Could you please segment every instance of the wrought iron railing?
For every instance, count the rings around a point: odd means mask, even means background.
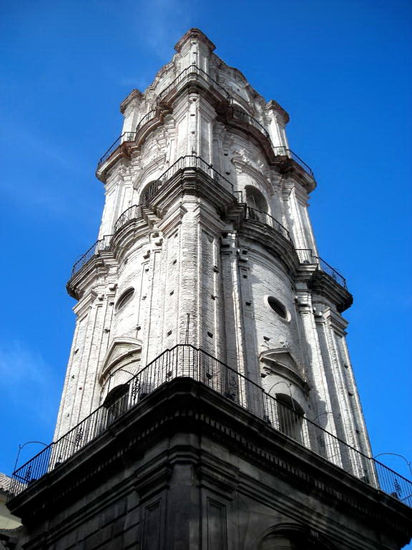
[[[72,277],[93,257],[102,251],[110,249],[110,243],[112,235],[105,235],[102,239],[98,240],[74,263],[71,274]]]
[[[270,135],[266,128],[254,117],[244,110],[239,108],[234,97],[222,86],[205,71],[196,65],[192,64],[184,69],[173,79],[171,83],[160,92],[157,97],[157,102],[160,104],[173,88],[178,88],[181,83],[193,76],[197,79],[216,88],[225,98],[233,108],[232,113],[234,119],[247,123],[256,128],[271,142]],[[139,131],[151,118],[155,118],[157,112],[155,109],[150,111],[139,121],[135,132],[125,132],[113,143],[99,160],[98,168],[108,159],[118,146],[127,141],[134,141]],[[314,174],[311,169],[296,153],[284,146],[273,147],[275,156],[291,158],[314,178]]]
[[[275,156],[285,157],[293,159],[296,163],[297,163],[307,172],[314,178],[314,174],[311,168],[295,153],[290,149],[284,146],[276,146],[278,147],[274,147]]]
[[[302,264],[311,264],[316,265],[319,269],[327,274],[335,280],[339,284],[347,290],[347,286],[346,279],[334,268],[323,259],[321,257],[314,255],[313,250],[311,249],[296,249],[299,259]]]
[[[151,119],[155,118],[156,114],[156,110],[152,110],[147,113],[142,118],[138,123],[135,131],[125,132],[118,137],[106,151],[103,156],[99,159],[98,164],[99,168],[112,154],[122,143],[135,141],[135,140],[140,129]]]
[[[156,117],[157,110],[156,112],[155,108],[154,110],[151,110],[143,116],[137,124],[135,134],[137,134],[142,127],[148,122]]]
[[[246,219],[256,221],[266,225],[274,229],[278,232],[282,234],[285,238],[291,241],[290,235],[288,230],[279,222],[274,218],[266,212],[258,210],[254,208],[247,206],[246,209]]]
[[[210,177],[220,186],[237,198],[240,196],[240,192],[234,190],[234,186],[232,182],[213,168],[213,165],[204,160],[202,157],[195,155],[185,155],[176,160],[166,171],[161,174],[158,179],[162,184],[169,179],[180,170],[189,169],[195,169],[200,170]]]
[[[143,214],[143,210],[141,205],[132,205],[123,212],[117,220],[114,225],[114,234],[122,227],[128,223],[129,221],[137,219],[142,218]]]
[[[185,79],[189,79],[190,76],[196,76],[196,79],[202,80],[208,84],[213,86],[229,101],[231,97],[228,91],[223,87],[206,72],[196,65],[192,64],[186,68],[181,71],[168,86],[161,91],[158,95],[158,100],[159,102],[163,101],[166,96],[170,93],[170,91],[178,87]]]
[[[242,192],[235,190],[233,184],[216,170],[212,166],[199,156],[193,155],[187,155],[181,157],[159,176],[155,185],[152,186],[149,194],[145,198],[145,203],[138,205],[132,205],[122,213],[115,223],[114,228],[114,232],[118,231],[124,224],[133,219],[141,218],[143,214],[142,207],[147,205],[159,191],[164,183],[176,174],[179,170],[192,169],[200,170],[212,179],[218,185],[230,193],[238,202],[242,202]],[[94,256],[98,254],[101,250],[108,250],[112,234],[96,242],[77,260],[72,269],[72,277]]]
[[[98,167],[106,161],[112,154],[122,143],[127,142],[134,141],[136,137],[136,132],[125,132],[118,137],[106,151],[103,156],[99,159],[98,166]]]
[[[250,125],[258,129],[262,133],[264,134],[266,138],[270,141],[270,137],[269,133],[263,125],[255,118],[251,115],[245,111],[234,107],[233,112],[233,118],[240,121],[245,122]]]
[[[307,418],[303,413],[290,407],[282,400],[266,392],[258,385],[206,352],[189,344],[181,344],[165,351],[129,380],[127,393],[109,406],[102,405],[63,436],[13,472],[13,481],[10,488],[12,494],[17,495],[32,483],[56,468],[101,434],[114,422],[148,395],[160,387],[177,378],[190,378],[203,384],[263,420],[271,427],[359,479],[368,484],[387,493],[408,506],[412,506],[412,483],[380,462],[364,454]]]

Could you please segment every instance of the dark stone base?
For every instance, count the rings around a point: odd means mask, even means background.
[[[22,519],[25,530],[16,547],[31,550],[106,549],[175,550],[300,550],[328,549],[353,550],[394,550],[406,545],[412,532],[411,510],[380,491],[374,489],[274,430],[264,422],[208,388],[190,379],[176,379],[155,391],[111,425],[108,430],[68,460],[36,482],[9,503],[10,510]]]

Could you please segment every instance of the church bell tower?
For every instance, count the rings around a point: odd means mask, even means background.
[[[76,325],[53,444],[15,473],[15,496],[9,505],[25,524],[24,549],[135,548],[143,550],[293,550],[308,549],[395,550],[407,543],[410,530],[411,483],[373,460],[346,342],[347,321],[341,316],[353,301],[344,278],[319,255],[308,212],[308,196],[317,187],[312,169],[291,150],[285,132],[290,115],[274,100],[266,102],[237,69],[227,66],[214,52],[215,46],[199,29],[191,29],[176,43],[174,59],[162,68],[144,93],[134,89],[119,106],[124,119],[121,136],[99,161],[96,174],[105,188],[105,203],[97,241],[75,264],[66,289],[75,300]]]

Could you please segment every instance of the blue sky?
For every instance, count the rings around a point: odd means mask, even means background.
[[[314,169],[319,188],[312,194],[310,211],[321,255],[346,277],[355,302],[345,316],[350,322],[348,340],[374,453],[393,452],[412,460],[411,416],[410,411],[412,381],[410,342],[412,305],[410,278],[412,139],[411,67],[409,63],[412,41],[412,5],[407,1],[352,0],[223,2],[191,0],[117,1],[111,0],[67,1],[21,1],[0,3],[0,25],[2,68],[0,95],[1,188],[2,194],[0,223],[4,263],[1,271],[3,298],[0,339],[0,388],[1,442],[0,471],[11,473],[19,443],[30,440],[51,441],[74,324],[73,301],[64,289],[73,262],[95,241],[103,202],[103,185],[93,176],[98,159],[121,132],[119,104],[133,87],[144,90],[160,67],[172,57],[174,44],[189,27],[200,27],[217,46],[216,53],[231,65],[238,67],[267,100],[275,98],[292,116],[287,130],[291,147]],[[386,455],[385,461],[400,473],[408,474],[406,460]],[[42,446],[28,445],[22,450],[22,459],[32,456]]]

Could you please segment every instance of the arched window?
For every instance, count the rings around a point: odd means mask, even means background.
[[[279,431],[301,443],[302,441],[302,428],[304,412],[300,405],[292,398],[288,395],[279,393],[276,395],[278,419],[278,427]]]
[[[268,537],[263,541],[261,545],[260,550],[298,550],[301,548],[293,541],[290,538],[283,535],[273,535]]]
[[[117,301],[115,307],[116,311],[118,311],[122,308],[129,302],[132,297],[134,293],[134,289],[135,288],[131,287],[129,288],[123,292]]]
[[[246,202],[249,207],[264,213],[268,213],[268,207],[267,202],[263,194],[255,187],[248,185],[245,187],[246,197]]]
[[[257,550],[332,550],[333,547],[325,536],[310,529],[303,525],[295,524],[281,524],[271,529],[261,540]]]
[[[103,407],[107,410],[107,425],[111,424],[113,421],[125,412],[126,412],[128,403],[129,385],[127,384],[121,384],[112,389],[107,395],[103,403]]]
[[[145,186],[140,195],[139,201],[139,205],[146,207],[148,207],[150,202],[153,197],[157,192],[161,185],[161,182],[157,180],[153,180],[155,181],[150,182]]]

